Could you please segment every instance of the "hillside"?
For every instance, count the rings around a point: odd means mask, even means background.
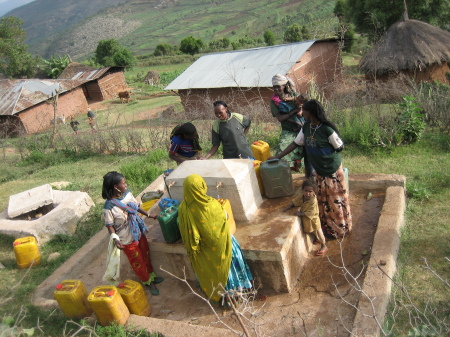
[[[136,54],[146,54],[152,52],[158,43],[179,44],[182,38],[192,35],[208,43],[212,40],[227,37],[232,41],[247,36],[261,38],[265,29],[270,29],[278,38],[278,43],[282,42],[282,35],[286,27],[294,23],[305,24],[312,32],[314,37],[329,37],[337,21],[332,14],[335,0],[295,0],[291,1],[281,0],[272,1],[262,0],[185,0],[181,1],[171,0],[107,0],[68,0],[63,2],[56,0],[38,0],[13,11],[9,14],[20,17],[23,21],[31,51],[45,57],[55,54],[70,54],[74,59],[81,60],[91,55],[99,40],[111,38],[117,39]]]

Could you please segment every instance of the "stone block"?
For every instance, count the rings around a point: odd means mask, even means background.
[[[10,196],[9,201],[7,212],[9,218],[14,218],[18,216],[35,210],[46,205],[50,205],[54,203],[52,187],[48,183],[17,194]]]
[[[215,198],[229,199],[231,204],[234,217],[236,221],[249,221],[253,219],[259,206],[261,205],[262,200],[255,171],[251,160],[241,159],[220,159],[216,160],[207,160],[185,161],[180,165],[167,177],[166,182],[169,187],[170,197],[181,202],[183,199],[183,183],[185,178],[191,174],[199,174],[204,178],[208,188],[207,194]]]
[[[70,235],[74,234],[78,223],[83,215],[95,204],[87,193],[78,191],[61,191],[55,190],[53,193],[53,201],[54,209],[36,220],[15,220],[8,217],[7,211],[0,213],[0,233],[10,235],[17,238],[29,236],[33,236],[37,238],[38,243],[41,244],[49,240],[58,234],[65,234]]]

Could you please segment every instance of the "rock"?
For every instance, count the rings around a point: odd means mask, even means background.
[[[48,257],[47,262],[50,262],[59,258],[62,255],[59,252],[55,252],[51,254]]]
[[[1,262],[0,265],[0,269],[5,269],[6,268]]]

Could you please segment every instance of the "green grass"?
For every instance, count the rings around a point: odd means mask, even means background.
[[[51,151],[47,149],[49,132],[29,137],[26,145],[23,139],[12,139],[8,143],[17,149],[19,143],[27,146],[22,155],[17,151],[8,151],[0,164],[0,206],[5,210],[9,195],[46,183],[62,180],[72,182],[67,189],[86,191],[97,204],[82,221],[74,237],[60,236],[42,247],[42,265],[27,271],[16,269],[12,246],[13,238],[0,234],[0,255],[6,268],[0,270],[0,283],[5,286],[0,296],[0,317],[7,315],[19,315],[21,308],[26,311],[26,316],[22,322],[23,327],[34,327],[39,320],[45,336],[59,336],[67,321],[58,310],[54,313],[30,305],[30,294],[48,275],[69,257],[102,227],[100,216],[103,200],[101,196],[102,176],[109,171],[116,170],[125,174],[131,190],[137,194],[165,169],[175,167],[175,163],[167,158],[168,133],[177,121],[172,119],[145,121],[139,121],[136,116],[150,108],[166,103],[173,98],[159,97],[132,104],[115,105],[99,113],[98,119],[102,134],[115,135],[124,130],[131,130],[135,136],[147,139],[154,137],[151,150],[141,153],[126,152],[113,155],[95,151],[77,152],[67,150]],[[423,269],[423,256],[427,259],[438,274],[448,279],[450,268],[444,257],[450,255],[448,213],[448,202],[450,195],[450,158],[449,154],[450,135],[429,129],[417,143],[395,147],[361,146],[355,142],[348,144],[342,154],[345,166],[349,168],[350,174],[361,173],[403,174],[407,179],[407,201],[406,224],[402,233],[396,280],[405,287],[416,305],[421,306],[427,301],[430,307],[436,308],[439,317],[449,317],[449,293],[431,273]],[[248,136],[249,141],[266,140],[275,149],[280,125],[259,121],[256,117]],[[396,336],[406,336],[411,329],[407,314],[403,310],[397,314],[394,327]],[[210,130],[211,120],[197,120],[202,147],[206,153],[210,147]],[[96,145],[98,135],[92,135],[89,130],[78,138],[68,130],[62,130],[60,135],[70,144],[81,138]],[[361,114],[388,114],[392,109],[385,105],[374,105],[360,110]],[[59,259],[51,263],[45,262],[48,255],[56,250],[62,254]],[[334,113],[332,120],[341,120],[345,118]],[[106,125],[111,119],[119,120],[116,124]],[[402,299],[397,292],[392,302]],[[57,144],[64,149],[62,139]],[[389,316],[386,324],[393,324]],[[361,132],[370,132],[362,127]],[[394,312],[392,304],[389,313]],[[359,118],[357,113],[351,118]]]

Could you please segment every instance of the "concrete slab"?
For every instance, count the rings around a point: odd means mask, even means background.
[[[72,235],[75,231],[78,223],[84,214],[95,204],[87,193],[78,191],[62,191],[52,190],[54,209],[48,213],[37,219],[33,220],[19,220],[9,219],[7,211],[0,213],[0,233],[10,235],[17,238],[29,236],[35,236],[39,245],[43,244],[52,238],[57,234],[65,234]]]
[[[269,297],[266,302],[253,302],[254,307],[244,309],[247,313],[252,312],[245,324],[254,322],[259,335],[284,336],[313,335],[317,333],[326,336],[348,336],[352,329],[359,337],[370,333],[375,337],[379,332],[368,318],[364,298],[347,283],[338,264],[342,263],[356,275],[360,274],[359,283],[374,299],[377,318],[382,322],[385,309],[389,300],[389,288],[375,281],[379,279],[386,283],[396,270],[392,267],[398,248],[397,234],[403,219],[405,195],[402,177],[378,176],[384,182],[372,181],[370,175],[366,175],[368,179],[355,177],[360,185],[353,183],[353,175],[350,175],[352,212],[354,217],[354,230],[350,236],[341,241],[335,240],[327,243],[329,250],[326,257],[316,257],[309,253],[305,258],[304,268],[300,277],[295,280],[286,273],[280,279],[287,279],[285,288],[292,288],[291,293],[265,292]],[[158,254],[173,252],[173,268],[180,277],[183,266],[190,266],[180,243],[173,245],[168,244],[160,245],[150,242],[152,262],[157,274],[167,278],[159,285],[160,297],[147,294],[152,307],[152,318],[138,317],[138,325],[153,324],[155,319],[168,328],[171,324],[188,335],[199,337],[216,335],[213,331],[191,330],[192,326],[221,326],[217,323],[219,319],[241,332],[235,317],[220,309],[215,313],[183,283],[158,271],[164,261]],[[289,265],[297,262],[290,258],[298,253],[288,251],[296,246],[294,235],[299,228],[298,223],[287,230],[281,229],[289,217],[276,214],[275,208],[279,208],[285,201],[280,200],[280,204],[272,206],[265,203],[261,205],[271,217],[274,213],[276,221],[272,221],[273,231],[263,228],[263,215],[250,225],[248,233],[241,235],[239,227],[236,235],[239,241],[246,245],[252,241],[262,252],[243,251],[249,259],[250,268],[258,278],[278,278],[279,269],[274,269],[272,262],[282,266],[284,256],[289,269],[295,269]],[[88,290],[100,284],[105,268],[108,233],[103,229],[36,289],[33,304],[51,307],[58,306],[53,299],[53,290],[55,285],[65,279],[81,279]],[[137,279],[123,255],[120,275],[124,279]],[[381,259],[386,262],[384,271],[389,277],[378,274]],[[303,237],[305,250],[310,250],[309,237]],[[159,189],[163,181],[160,176],[158,185],[149,186],[148,190]],[[167,337],[181,335],[176,331],[165,331]],[[195,281],[187,281],[194,291],[198,291]],[[280,250],[277,257],[272,253],[275,243]],[[150,222],[153,231],[157,232],[156,222]],[[370,200],[365,199],[368,192],[374,194]],[[261,259],[261,265],[255,264],[253,258]],[[272,289],[282,289],[281,282]],[[294,174],[294,182],[302,177]],[[374,330],[361,330],[366,326]],[[373,294],[368,291],[376,289],[377,293]],[[370,262],[369,268],[364,268]]]
[[[8,217],[12,219],[20,215],[36,210],[41,207],[48,205],[50,205],[54,203],[52,187],[48,183],[17,194],[10,196],[9,201],[7,212]]]
[[[183,183],[185,178],[191,174],[195,173],[200,175],[204,178],[208,188],[207,195],[217,198],[229,199],[233,210],[233,214],[236,221],[248,221],[254,218],[256,211],[262,202],[262,198],[252,160],[242,159],[216,159],[205,161],[185,161],[180,165],[168,176],[166,181],[170,189],[170,194],[172,198],[181,202],[183,199]]]

